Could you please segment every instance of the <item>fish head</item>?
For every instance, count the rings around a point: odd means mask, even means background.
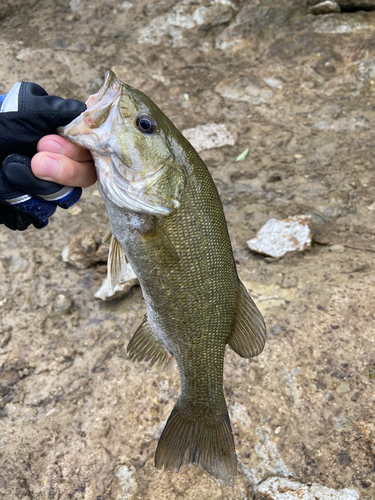
[[[120,207],[135,212],[156,215],[167,216],[180,206],[180,199],[184,190],[186,175],[183,165],[176,154],[176,150],[171,141],[171,132],[179,132],[164,114],[145,94],[120,81],[112,71],[108,71],[102,86],[96,94],[90,96],[86,102],[87,109],[69,124],[59,129],[58,133],[75,143],[90,150],[93,156],[97,171],[99,189],[103,197],[107,198]]]

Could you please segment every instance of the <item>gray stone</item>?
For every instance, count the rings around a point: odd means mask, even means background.
[[[252,104],[256,104],[269,103],[274,93],[270,90],[262,88],[259,84],[246,78],[241,77],[239,78],[229,79],[221,82],[216,86],[215,90],[225,98],[231,100],[248,102]]]
[[[341,416],[340,416],[335,419],[335,429],[339,432],[349,432],[353,430],[354,425],[352,421],[349,417]]]
[[[346,488],[339,490],[335,490],[316,483],[310,484],[308,485],[292,481],[288,479],[274,477],[266,480],[257,488],[256,500],[359,500],[359,495],[356,490]]]

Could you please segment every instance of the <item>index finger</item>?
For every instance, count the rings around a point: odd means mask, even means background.
[[[84,162],[92,160],[92,157],[90,151],[75,144],[60,136],[55,134],[45,136],[38,141],[37,148],[38,152],[47,152],[60,154],[67,157],[72,160],[79,162]]]

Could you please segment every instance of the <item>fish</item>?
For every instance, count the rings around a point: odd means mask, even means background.
[[[159,440],[155,455],[155,468],[177,472],[184,466],[197,466],[208,476],[224,485],[234,486],[237,472],[237,461],[231,425],[223,389],[223,369],[226,344],[242,357],[251,358],[262,353],[266,338],[265,324],[262,316],[238,276],[222,204],[216,187],[207,167],[193,147],[155,103],[142,92],[119,80],[112,71],[108,71],[100,91],[88,98],[85,111],[69,124],[59,129],[59,133],[71,141],[90,150],[96,166],[99,191],[105,203],[111,229],[104,239],[109,245],[108,274],[112,287],[120,282],[129,264],[138,277],[146,307],[146,315],[126,347],[129,358],[134,361],[141,361],[167,369],[175,358],[180,375],[181,391]]]

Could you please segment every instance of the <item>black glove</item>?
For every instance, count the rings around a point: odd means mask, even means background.
[[[42,87],[34,83],[26,82],[17,82],[6,96],[0,96],[0,161],[2,165],[0,171],[0,222],[14,230],[25,230],[31,223],[37,228],[41,228],[47,225],[49,217],[53,214],[57,206],[68,208],[78,201],[82,192],[81,188],[68,187],[36,178],[31,172],[31,158],[37,151],[37,142],[44,136],[56,132],[57,127],[66,125],[86,109],[86,105],[80,101],[53,96],[49,96]]]

